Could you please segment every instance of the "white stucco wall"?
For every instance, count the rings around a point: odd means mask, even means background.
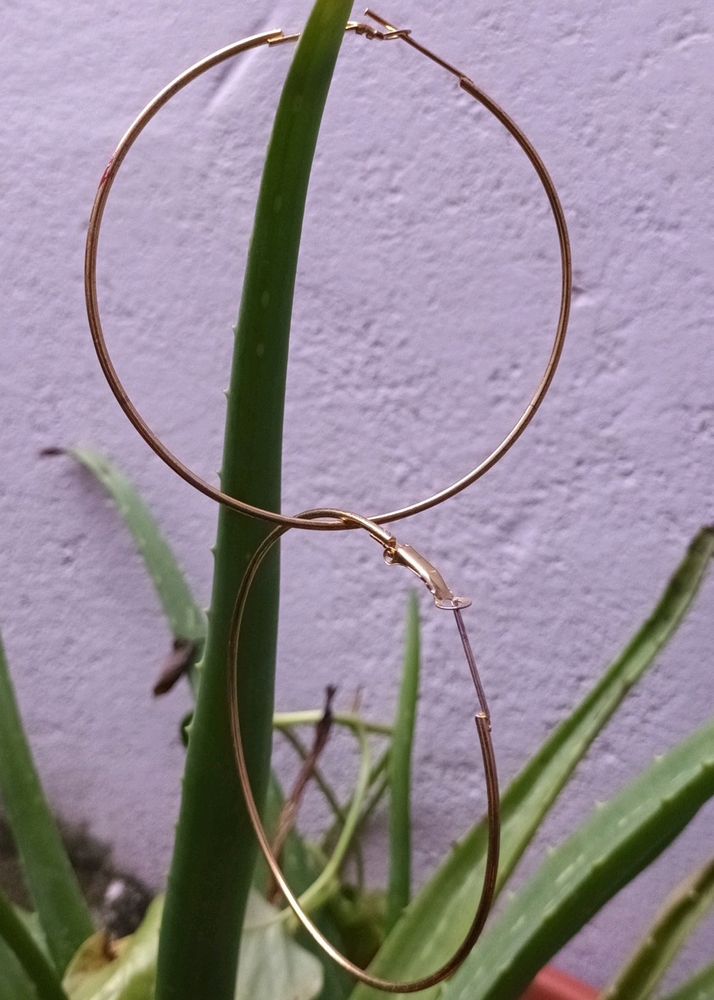
[[[510,777],[589,686],[646,615],[695,530],[713,519],[712,293],[706,270],[711,247],[711,114],[706,85],[714,14],[704,1],[435,3],[420,8],[395,0],[385,11],[465,69],[514,115],[539,147],[561,191],[572,232],[576,287],[570,339],[552,394],[524,439],[478,486],[401,530],[475,600],[470,620],[492,701],[503,779]],[[56,808],[114,843],[118,860],[159,886],[168,865],[183,759],[176,723],[189,701],[182,691],[155,703],[149,692],[168,637],[140,562],[99,489],[67,461],[38,459],[43,447],[93,443],[118,461],[146,493],[203,601],[208,597],[215,510],[166,471],[130,429],[109,395],[90,347],[82,296],[82,244],[94,188],[113,145],[141,106],[182,67],[231,40],[269,27],[298,27],[309,9],[308,0],[167,6],[152,0],[11,3],[3,16],[1,322],[0,618],[20,697],[43,776]],[[500,439],[528,398],[546,356],[558,303],[557,249],[551,219],[527,164],[484,114],[406,47],[349,38],[344,47],[318,150],[298,282],[287,410],[284,510],[335,502],[368,513],[420,496],[464,473]],[[261,159],[289,50],[251,53],[180,96],[131,154],[108,215],[101,273],[107,323],[120,368],[138,401],[178,453],[208,476],[218,468],[227,367]],[[390,575],[366,539],[299,537],[286,540],[280,707],[309,707],[335,679],[345,703],[359,687],[371,715],[389,718],[395,691],[406,580]],[[545,848],[712,712],[712,579],[683,630],[605,733],[564,796],[522,870],[534,870]],[[424,603],[427,659],[419,737],[417,860],[423,875],[477,810],[469,686],[445,625]],[[560,959],[563,965],[601,984],[623,958],[667,891],[711,851],[712,809],[707,810],[659,863],[618,898]],[[711,954],[711,926],[687,953],[689,969]]]

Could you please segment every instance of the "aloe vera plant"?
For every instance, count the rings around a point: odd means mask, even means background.
[[[621,794],[596,812],[573,836],[548,857],[534,877],[514,899],[484,937],[478,951],[473,953],[442,993],[446,1000],[517,1000],[537,971],[618,891],[654,859],[681,832],[703,804],[714,795],[714,721],[658,761]]]
[[[653,662],[656,655],[679,626],[696,593],[714,551],[714,535],[706,528],[693,540],[686,557],[666,589],[653,614],[576,712],[558,729],[504,796],[504,817],[520,801],[519,816],[522,840],[517,841],[522,851],[573,768],[622,699]],[[391,848],[392,866],[404,871],[410,854],[408,816],[409,762],[418,693],[419,645],[417,607],[412,600],[409,610],[403,681],[398,716],[392,735],[398,763],[390,768],[393,796],[392,812],[399,810],[396,824],[392,818]],[[420,938],[414,918],[424,911],[426,936],[433,937],[441,925],[449,926],[455,938],[457,931],[453,926],[461,900],[451,892],[452,879],[469,887],[469,878],[475,883],[479,873],[468,868],[473,862],[473,843],[478,840],[478,829],[465,841],[412,906],[400,933],[389,938],[378,959],[378,965],[388,957],[390,946],[405,954]],[[695,903],[689,890],[679,911],[686,910],[690,920],[708,904],[710,890],[708,869],[696,879],[696,888],[702,892]],[[281,729],[289,722],[302,725],[319,720],[319,712],[276,716],[275,723]],[[532,801],[539,801],[539,810],[530,817],[518,795],[519,789],[529,789]],[[519,855],[512,847],[502,871],[501,883],[506,881]],[[668,929],[681,940],[686,934],[686,920],[665,922]],[[658,967],[663,973],[671,959],[658,946]],[[395,875],[391,874],[389,898],[391,902]],[[630,996],[630,985],[622,996]],[[99,477],[105,486],[107,477]]]
[[[226,693],[226,641],[234,596],[247,560],[267,529],[225,509],[219,514],[211,611],[204,616],[150,512],[123,475],[97,453],[71,452],[113,498],[146,564],[176,644],[185,644],[185,668],[198,699],[189,737],[182,806],[166,900],[157,898],[135,936],[113,943],[91,924],[36,773],[0,647],[0,794],[16,837],[36,914],[28,917],[0,896],[0,1000],[288,1000],[364,1000],[379,994],[351,983],[311,948],[271,891],[264,869],[255,868],[255,848],[234,771]],[[359,782],[344,801],[316,765],[311,776],[330,807],[334,822],[319,845],[291,830],[285,842],[284,866],[321,926],[352,957],[384,976],[413,977],[436,965],[460,940],[478,890],[484,863],[485,827],[480,823],[458,844],[424,888],[411,899],[410,767],[419,685],[419,625],[414,604],[409,610],[403,682],[394,726],[336,712],[333,721],[353,732],[360,757]],[[239,319],[226,418],[222,487],[258,506],[279,510],[282,418],[290,318],[303,212],[320,120],[351,4],[338,0],[317,0],[285,84],[265,165]],[[515,1000],[531,977],[590,916],[670,843],[714,792],[711,725],[670,751],[563,843],[504,910],[456,977],[448,984],[421,994],[431,1000]],[[568,719],[558,727],[507,790],[503,800],[502,888],[588,748],[685,618],[714,553],[714,529],[703,529],[696,538],[650,619]],[[267,823],[277,826],[285,794],[269,771],[272,726],[285,733],[301,758],[310,755],[302,735],[324,717],[320,709],[273,716],[273,680],[279,573],[277,556],[256,582],[239,656],[246,750],[258,799],[269,786]],[[391,788],[388,891],[370,892],[349,876],[348,860],[386,788]],[[664,946],[655,970],[658,981],[704,903],[669,913],[657,927]],[[678,993],[675,1000],[699,1000],[714,978],[707,968]],[[640,992],[650,987],[635,958],[617,983],[638,979]],[[387,749],[371,764],[370,739],[386,740]]]
[[[649,620],[571,715],[553,733],[508,788],[502,797],[502,841],[499,886],[505,883],[580,760],[626,696],[653,663],[658,652],[673,635],[687,611],[714,553],[714,530],[708,528],[699,532]],[[471,901],[476,898],[485,861],[486,829],[482,822],[456,846],[434,878],[427,884],[388,937],[374,965],[379,974],[396,976],[397,968],[415,976],[459,944],[468,923]],[[352,1000],[363,1000],[374,992],[358,986]],[[437,990],[423,995],[437,996]]]
[[[56,971],[62,973],[76,950],[92,930],[92,923],[74,874],[68,861],[32,760],[31,751],[22,726],[13,688],[11,684],[4,649],[0,639],[0,790],[5,811],[19,847],[28,888],[45,932],[48,946]],[[4,909],[8,931],[0,935],[6,941],[13,925],[13,914]]]
[[[0,892],[0,938],[4,943],[6,949],[7,975],[16,979],[26,988],[34,988],[40,1000],[66,1000],[65,994],[59,981],[56,971],[42,949],[37,943],[17,911],[6,897]],[[26,978],[17,975],[18,967],[26,974]],[[0,964],[0,971],[5,977],[5,971]],[[15,961],[7,962],[8,955]]]
[[[576,928],[670,841],[714,790],[711,758],[711,726],[655,764],[652,771],[595,814],[587,825],[553,854],[528,886],[512,901],[457,976],[437,993],[444,1000],[518,997],[522,986]],[[546,743],[504,795],[504,883],[558,793],[594,738],[682,621],[701,584],[714,552],[714,531],[706,529],[697,535],[650,619],[586,698]],[[312,888],[322,926],[349,952],[367,961],[377,951],[374,967],[418,969],[436,955],[429,950],[429,933],[443,949],[457,933],[456,921],[467,918],[461,893],[477,880],[482,832],[478,826],[450,856],[389,931],[382,905],[373,910],[370,893],[361,894],[347,884],[339,862],[324,878],[325,855],[291,832],[284,864],[298,891]],[[53,969],[46,951],[13,908],[5,908],[0,935],[0,984],[6,983],[14,1000],[67,996],[71,1000],[151,1000],[155,987],[161,905],[155,905],[136,936],[118,947],[115,957],[96,958],[103,936],[87,937],[63,978]],[[337,1000],[370,994],[363,987],[353,989],[343,975],[303,952],[293,926],[271,914],[263,929],[274,938],[255,932],[249,910],[234,1000],[272,1000],[275,984],[290,982],[300,1000]],[[385,770],[397,792],[398,820],[390,826],[390,854],[400,873],[390,875],[390,903],[395,882],[403,887],[404,853],[409,853],[404,800],[408,795],[410,754],[418,693],[418,620],[413,601],[409,609],[403,683],[395,726],[373,724],[337,711],[337,723],[395,742],[397,762]],[[75,456],[113,497],[135,538],[141,537],[132,518],[155,538],[138,546],[170,625],[177,619],[165,598],[154,560],[165,563],[168,548],[150,514],[128,482],[105,459],[87,452]],[[681,893],[658,922],[657,978],[663,974],[682,940],[709,903],[711,874],[708,869],[696,877],[697,894]],[[23,763],[22,785],[12,768],[0,771],[0,788],[6,797],[38,781],[28,748],[24,756],[5,756],[5,762]],[[2,661],[5,690],[2,738],[12,747],[25,740],[16,708],[8,676]],[[357,836],[355,800],[361,803],[363,817],[371,808],[362,785],[345,804],[335,797],[339,828]],[[276,714],[276,730],[292,733],[320,722],[321,710]],[[183,582],[171,588],[174,599],[198,607],[173,555],[170,563]],[[362,781],[378,790],[382,766],[370,769],[363,759]],[[642,962],[635,956],[620,980],[626,983]],[[272,810],[277,817],[282,795],[276,785]],[[45,806],[38,824],[54,825]],[[692,983],[707,983],[705,969]],[[644,962],[645,973],[652,977],[653,967]],[[405,894],[401,887],[397,897],[403,906]],[[343,861],[346,838],[337,855]],[[552,885],[561,886],[555,900]]]

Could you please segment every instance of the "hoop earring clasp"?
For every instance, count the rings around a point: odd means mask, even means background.
[[[348,22],[346,30],[365,37],[371,40],[375,40],[386,41],[396,39],[407,39],[411,33],[411,29],[404,29],[396,28],[380,17],[367,10],[364,15],[371,17],[384,26],[385,30],[380,30],[369,24],[362,22]]]
[[[456,596],[446,582],[441,574],[423,555],[410,545],[399,543],[395,537],[391,537],[384,547],[384,560],[390,565],[401,565],[407,568],[419,578],[433,596],[436,607],[445,610],[456,611],[470,606],[472,602],[470,598]]]

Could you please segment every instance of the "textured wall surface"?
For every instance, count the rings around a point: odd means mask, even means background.
[[[595,678],[645,616],[696,528],[713,516],[712,293],[706,266],[711,244],[711,120],[705,87],[714,16],[705,0],[500,3],[460,0],[417,6],[394,0],[388,11],[465,69],[515,116],[539,147],[560,189],[571,227],[576,288],[570,340],[551,396],[524,439],[478,486],[401,531],[475,600],[471,618],[493,704],[503,778],[510,777]],[[115,458],[139,484],[160,518],[202,600],[208,597],[215,510],[162,467],[123,420],[101,377],[89,343],[82,296],[82,245],[93,191],[112,147],[139,108],[181,68],[228,41],[270,27],[300,25],[309,0],[168,6],[155,0],[5,2],[3,13],[1,113],[2,297],[0,536],[0,615],[13,671],[43,776],[57,809],[114,842],[118,860],[160,886],[168,864],[182,765],[176,722],[189,703],[183,691],[154,703],[149,691],[168,636],[139,559],[100,490],[67,460],[37,457],[47,445],[94,444]],[[344,46],[321,137],[305,229],[293,332],[285,452],[285,510],[335,502],[368,513],[419,497],[464,473],[498,441],[528,399],[544,362],[557,312],[557,248],[552,223],[529,167],[493,121],[408,48],[349,38]],[[218,466],[227,368],[262,154],[289,50],[253,52],[198,83],[163,114],[130,156],[108,213],[101,267],[102,298],[118,365],[141,406],[179,454],[209,477]],[[360,687],[369,713],[388,718],[394,699],[406,581],[388,573],[365,538],[287,538],[279,704],[299,708],[319,703],[324,684],[337,679],[345,704]],[[711,579],[685,627],[598,742],[522,867],[527,871],[592,808],[707,717],[713,703]],[[419,736],[418,865],[424,875],[482,802],[472,776],[472,729],[464,709],[468,685],[454,647],[424,602],[426,662]],[[711,850],[711,809],[560,957],[564,966],[601,984],[624,956],[666,892]],[[690,968],[712,950],[703,931],[685,958]]]

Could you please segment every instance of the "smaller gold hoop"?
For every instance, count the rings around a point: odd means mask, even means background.
[[[488,818],[488,845],[483,885],[472,922],[463,941],[451,957],[435,971],[416,980],[401,982],[384,979],[359,967],[338,950],[322,933],[306,912],[288,884],[261,819],[260,810],[253,794],[241,733],[237,655],[244,609],[254,580],[265,558],[290,525],[280,525],[268,534],[257,549],[246,570],[234,606],[228,648],[228,678],[232,736],[237,769],[249,818],[263,856],[287,902],[306,931],[331,959],[357,980],[382,992],[404,994],[420,992],[445,981],[461,966],[482,933],[495,894],[500,850],[500,810],[498,781],[488,705],[461,612],[471,601],[454,595],[439,572],[412,547],[400,543],[385,529],[364,517],[336,509],[316,509],[299,514],[298,519],[342,522],[348,527],[365,529],[383,548],[385,560],[391,564],[403,565],[416,574],[431,592],[437,607],[453,611],[465,655],[476,691],[479,707],[475,719],[486,779]]]
[[[104,374],[123,412],[146,443],[177,475],[200,492],[219,503],[240,513],[290,527],[317,530],[344,530],[347,525],[344,521],[303,520],[252,505],[208,483],[180,460],[164,443],[148,424],[131,399],[113,363],[102,328],[97,289],[97,258],[102,220],[111,189],[124,160],[136,140],[156,114],[181,90],[205,72],[238,54],[265,45],[269,47],[298,41],[300,33],[287,34],[277,30],[244,39],[213,53],[185,71],[161,91],[143,110],[120,141],[101,178],[90,217],[86,243],[84,274],[87,314],[94,346]],[[346,30],[370,39],[399,39],[457,78],[460,88],[492,114],[515,140],[532,165],[546,194],[556,226],[561,260],[561,290],[559,314],[553,344],[544,372],[525,410],[499,445],[473,469],[461,478],[430,496],[391,511],[370,516],[374,523],[394,522],[434,507],[465,489],[484,475],[507,453],[525,431],[549,390],[562,353],[569,320],[572,279],[571,253],[566,220],[555,186],[537,150],[513,119],[465,74],[414,39],[409,29],[396,28],[378,14],[367,12],[385,30],[379,30],[369,25],[349,22]]]

